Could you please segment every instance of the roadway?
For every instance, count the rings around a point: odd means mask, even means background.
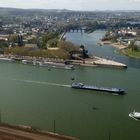
[[[26,140],[77,140],[77,139],[69,137],[66,136],[66,137],[50,134],[45,134],[47,133],[42,134],[37,132],[38,133],[32,132],[31,132],[20,130],[16,128],[16,129],[5,126],[0,126],[0,140],[2,139],[3,140],[2,137],[7,136],[9,136],[8,140],[12,140],[13,140],[14,137],[14,140],[21,140],[19,139],[21,138],[23,140],[23,139]],[[11,136],[11,139],[10,138]]]

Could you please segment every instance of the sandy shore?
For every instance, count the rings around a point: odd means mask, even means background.
[[[101,41],[101,44],[107,45],[105,44],[111,45],[111,46],[116,48],[119,49],[123,49],[127,48],[127,46],[117,43],[113,43],[109,41]]]

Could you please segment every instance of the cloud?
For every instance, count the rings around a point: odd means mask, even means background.
[[[130,0],[130,2],[140,2],[140,0]]]

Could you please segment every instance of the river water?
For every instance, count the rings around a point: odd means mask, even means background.
[[[55,121],[55,131],[58,133],[77,137],[82,140],[108,140],[110,135],[112,140],[136,140],[140,139],[140,122],[129,118],[128,114],[134,110],[140,111],[140,77],[139,79],[140,71],[140,60],[134,59],[119,55],[114,48],[107,46],[97,46],[98,40],[104,35],[105,31],[97,31],[91,34],[71,33],[67,33],[67,39],[75,43],[85,45],[91,54],[95,54],[99,56],[106,57],[126,63],[129,69],[96,68],[94,67],[82,67],[76,66],[76,69],[72,71],[70,70],[54,69],[48,70],[47,68],[13,63],[0,62],[0,99],[1,121],[13,124],[17,124],[30,125],[36,128],[44,129],[50,131],[54,131],[54,119]],[[70,88],[71,81],[71,77],[75,77],[75,81],[93,85],[113,87],[120,87],[125,89],[127,94],[122,96],[118,96],[107,93],[102,93],[94,91],[79,90]]]

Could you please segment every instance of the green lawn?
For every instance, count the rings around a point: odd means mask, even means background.
[[[133,50],[133,52],[131,48],[128,48],[126,49],[121,50],[121,53],[128,56],[136,58],[140,58],[140,50],[138,51]]]

